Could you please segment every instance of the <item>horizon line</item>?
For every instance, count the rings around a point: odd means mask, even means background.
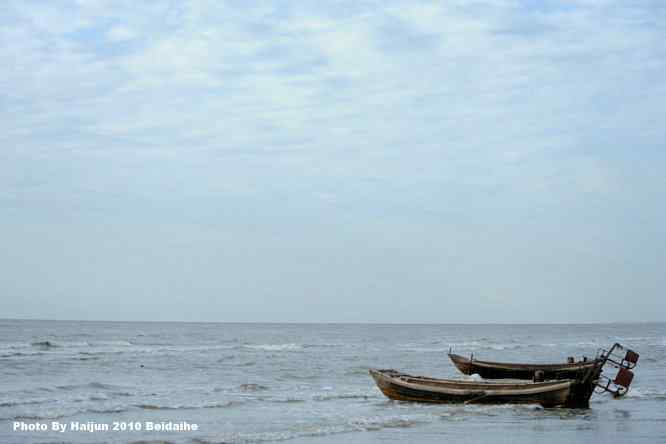
[[[494,322],[383,322],[371,321],[363,322],[333,321],[222,321],[199,320],[197,321],[185,320],[122,320],[100,319],[58,319],[36,318],[0,318],[0,321],[29,321],[52,322],[78,322],[101,323],[171,323],[194,324],[237,324],[258,325],[262,324],[283,325],[434,325],[528,325],[600,325],[645,324],[662,324],[666,323],[665,321],[594,321],[572,322],[548,321],[536,322],[532,321]]]

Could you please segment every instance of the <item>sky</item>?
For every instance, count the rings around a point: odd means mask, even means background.
[[[666,113],[666,3],[659,0],[543,0],[415,1],[373,0],[287,1],[187,0],[150,2],[86,0],[5,0],[0,7],[0,268],[0,318],[254,322],[310,322],[465,323],[666,321]]]

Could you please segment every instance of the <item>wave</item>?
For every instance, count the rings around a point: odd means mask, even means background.
[[[349,347],[353,347],[357,344],[348,343],[346,344],[340,343],[321,343],[319,344],[305,344],[304,343],[303,348],[334,348]]]
[[[259,400],[261,401],[273,403],[284,403],[288,404],[303,403],[307,401],[305,399],[295,398],[260,398]]]
[[[0,418],[1,419],[5,419],[19,421],[32,421],[47,420],[58,419],[63,418],[69,416],[64,414],[55,414],[33,415],[26,415],[22,414],[9,418]]]
[[[65,390],[72,391],[70,390],[88,389],[111,390],[121,391],[127,388],[122,386],[98,382],[91,382],[83,384],[78,384],[62,385],[56,386],[56,389],[61,390]]]
[[[631,398],[645,400],[651,400],[666,401],[666,391],[650,388],[644,388],[632,387],[625,396],[627,398]]]
[[[134,406],[141,409],[148,410],[185,410],[208,409],[226,408],[235,407],[239,405],[243,404],[243,402],[234,400],[221,403],[207,403],[192,405],[183,404],[171,405],[166,405],[148,404],[144,403],[140,404],[135,404]]]
[[[117,406],[113,407],[93,408],[87,408],[65,412],[67,413],[58,412],[38,414],[24,414],[24,413],[11,417],[0,417],[0,420],[21,421],[29,421],[52,420],[65,418],[83,414],[115,414],[129,411],[128,406]]]
[[[51,340],[43,340],[30,343],[31,347],[48,349],[57,348],[73,348],[88,347],[92,346],[90,342],[84,341],[58,341],[58,342]]]
[[[314,381],[319,380],[321,376],[320,374],[306,373],[296,373],[289,371],[284,371],[277,374],[277,379],[284,381]]]
[[[135,345],[126,340],[103,340],[81,341],[58,341],[58,342],[51,340],[41,340],[39,341],[31,342],[29,346],[40,348],[60,348],[83,347],[129,347]],[[20,348],[21,344],[16,344],[11,348]]]
[[[14,343],[1,343],[0,346],[0,350],[7,350],[25,348],[29,346],[29,345],[30,344],[26,343],[12,342]]]
[[[302,345],[293,343],[286,343],[282,344],[245,344],[241,347],[248,349],[266,351],[294,351],[301,350],[304,348]]]
[[[111,394],[115,396],[128,397],[135,396],[136,394],[136,393],[125,391],[115,391],[111,393]]]
[[[403,416],[396,417],[389,417],[387,418],[377,417],[353,419],[348,423],[358,431],[374,431],[386,428],[404,428],[411,427],[419,423],[420,421]]]
[[[86,342],[64,341],[55,341],[51,339],[47,339],[26,343],[0,344],[0,357],[24,356],[20,353],[32,355],[36,353],[25,351],[30,349],[41,352],[57,352],[65,354],[70,353],[86,356],[107,355],[114,355],[128,353],[136,354],[141,353],[153,354],[157,353],[178,354],[194,352],[208,352],[218,350],[245,350],[265,352],[295,352],[313,348],[322,348],[341,347],[345,344],[326,343],[322,344],[300,344],[296,343],[258,344],[216,344],[194,345],[180,345],[160,343],[151,344],[142,342],[123,340],[90,340]],[[234,358],[232,354],[228,359]]]
[[[0,358],[22,357],[35,356],[45,355],[46,353],[42,351],[38,351],[36,352],[12,352],[0,354]]]
[[[238,432],[217,437],[212,440],[195,438],[191,442],[198,444],[243,443],[254,443],[284,441],[302,438],[312,438],[352,432],[373,431],[378,431],[383,429],[412,427],[420,423],[422,419],[406,416],[392,416],[388,417],[369,417],[353,418],[343,423],[337,424],[317,424],[277,431],[250,433]]]
[[[239,387],[240,390],[246,392],[252,392],[257,391],[268,390],[269,388],[265,386],[258,384],[251,383],[247,383],[245,384],[241,384]]]
[[[160,440],[159,441],[149,440],[139,440],[137,441],[132,441],[128,443],[131,444],[176,444],[172,441]],[[201,441],[195,440],[191,442],[197,443]],[[222,444],[220,443],[215,443],[218,444]]]
[[[365,366],[362,367],[360,366],[356,367],[353,367],[349,368],[344,371],[344,374],[348,376],[352,376],[356,375],[361,376],[367,376],[368,374],[368,370],[370,366],[367,367]]]
[[[83,361],[92,361],[101,359],[101,357],[100,356],[85,354],[82,356],[75,358],[76,360]]]
[[[490,344],[483,348],[486,348],[484,349],[499,350],[510,350],[519,349],[529,347],[532,345],[518,344]]]
[[[60,345],[48,340],[44,341],[31,342],[30,346],[45,350],[56,348],[60,347]]]
[[[111,397],[103,393],[94,393],[94,394],[78,396],[62,398],[63,397],[55,398],[44,398],[22,399],[11,399],[0,402],[0,408],[5,407],[17,407],[33,405],[48,404],[62,404],[63,402],[74,403],[78,403],[92,401],[108,401],[114,396],[133,396],[133,394],[121,392],[110,393]]]
[[[105,347],[110,346],[119,347],[117,346],[123,347],[127,347],[135,345],[129,341],[121,340],[101,340],[99,341],[91,341],[87,344],[92,347]]]
[[[117,406],[119,407],[113,407],[97,409],[89,409],[84,412],[86,413],[103,414],[127,412],[129,408],[125,407]]]
[[[450,350],[454,352],[459,351],[498,350],[496,351],[508,350],[514,350],[538,346],[536,344],[514,343],[500,343],[496,344],[490,343],[483,343],[476,341],[471,341],[473,342],[453,343],[439,347],[423,346],[415,344],[401,344],[399,348],[408,349],[412,351],[430,353],[428,352],[439,353],[448,353]]]
[[[378,396],[374,394],[371,395],[367,394],[332,394],[330,395],[316,395],[312,397],[313,400],[318,401],[343,400],[348,400],[359,399],[366,400],[372,398],[378,398]]]
[[[0,407],[14,407],[26,405],[30,405],[41,404],[55,401],[51,399],[36,399],[34,400],[12,400],[0,402]]]
[[[595,352],[600,348],[611,345],[605,341],[578,341],[557,343],[553,342],[543,343],[538,343],[526,341],[512,340],[514,341],[495,343],[481,340],[475,341],[456,342],[446,343],[443,341],[432,341],[428,343],[408,343],[398,344],[398,348],[419,352],[440,352],[444,353],[450,350],[454,352],[466,352],[488,350],[498,351],[543,348],[560,348],[563,350],[579,350],[581,349],[588,350],[590,354]],[[657,343],[649,343],[646,345],[660,345]]]
[[[88,359],[98,359],[102,356],[111,355],[119,355],[128,352],[124,350],[118,350],[108,349],[110,350],[105,350],[83,351],[78,351],[77,354],[78,356],[92,357]],[[132,353],[137,353],[137,350],[133,350]]]
[[[541,417],[548,410],[539,405],[533,404],[507,404],[493,405],[474,404],[470,405],[452,405],[448,406],[447,410],[442,412],[432,412],[435,419],[455,422],[464,421],[475,418],[491,417],[495,417],[507,415],[519,415],[524,418],[524,415]],[[555,409],[557,416],[563,416],[559,410]],[[565,409],[568,411],[572,409]]]
[[[618,336],[609,336],[610,342],[619,342],[631,348],[632,348],[632,345],[637,347],[642,346],[652,346],[661,347],[666,346],[666,337],[662,336],[642,336],[634,337],[626,336],[628,337]]]

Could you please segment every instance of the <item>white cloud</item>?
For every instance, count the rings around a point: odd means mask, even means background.
[[[69,125],[105,137],[112,135],[177,144],[194,140],[214,147],[296,144],[315,139],[321,152],[344,146],[362,146],[361,155],[388,165],[394,157],[386,151],[405,147],[435,156],[450,156],[465,165],[494,161],[510,164],[535,159],[556,145],[565,152],[594,137],[591,127],[633,125],[645,139],[658,140],[663,132],[653,124],[618,113],[611,116],[596,101],[632,110],[658,107],[665,90],[663,85],[654,87],[652,96],[632,94],[638,75],[663,69],[658,47],[660,30],[635,25],[636,11],[628,18],[609,16],[604,8],[587,7],[545,12],[523,10],[513,4],[489,2],[477,7],[464,4],[394,3],[388,7],[362,3],[347,11],[321,7],[284,10],[277,4],[249,5],[240,10],[221,3],[185,2],[180,9],[166,4],[142,5],[87,2],[72,13],[80,24],[68,26],[55,9],[21,2],[15,25],[1,30],[0,61],[8,67],[0,81],[9,96],[21,101],[27,112],[14,116],[13,128],[30,128],[38,115],[42,126],[64,128]],[[124,52],[114,52],[114,42],[132,42]],[[90,45],[96,32],[103,37],[101,46]],[[397,164],[414,161],[395,156]],[[530,23],[531,29],[523,32],[523,23]]]
[[[111,28],[107,33],[107,39],[112,42],[123,42],[133,40],[136,36],[135,32],[126,26],[122,25],[116,25]]]

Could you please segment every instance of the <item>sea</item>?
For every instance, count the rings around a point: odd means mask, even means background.
[[[442,443],[591,443],[666,443],[666,324],[519,325],[279,324],[43,321],[0,320],[0,443],[261,443],[265,442],[314,443]],[[435,405],[390,401],[381,394],[368,374],[368,368],[394,368],[411,374],[463,379],[446,357],[449,350],[487,360],[534,362],[564,362],[569,357],[594,357],[598,349],[610,347],[616,341],[640,353],[640,358],[629,394],[618,400],[607,394],[594,394],[589,409],[546,409],[536,406],[496,405]]]

